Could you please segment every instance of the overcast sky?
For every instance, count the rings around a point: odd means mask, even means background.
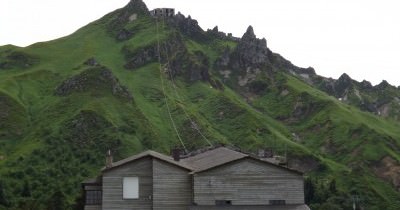
[[[248,25],[252,25],[258,38],[265,37],[271,50],[282,55],[296,65],[303,67],[313,66],[319,74],[327,77],[338,78],[344,71],[359,82],[365,79],[377,85],[384,79],[396,86],[400,85],[400,2],[396,0],[271,0],[247,0],[243,1],[223,0],[144,0],[149,8],[162,7],[172,7],[186,15],[190,14],[193,18],[197,19],[203,29],[212,28],[216,25],[223,31],[232,33],[236,36],[242,36]],[[128,0],[0,0],[0,45],[10,44],[25,46],[36,42],[49,40],[68,35],[79,28],[128,3]]]

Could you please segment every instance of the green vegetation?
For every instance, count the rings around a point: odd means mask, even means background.
[[[232,52],[238,43],[234,40],[215,38],[201,41],[182,35],[178,29],[163,22],[157,24],[154,19],[141,14],[137,20],[129,22],[118,19],[120,9],[84,27],[67,37],[22,48],[7,46],[0,47],[0,209],[70,209],[79,207],[80,182],[97,175],[104,162],[104,153],[111,149],[117,160],[150,148],[167,154],[172,147],[180,146],[180,141],[171,124],[169,110],[184,143],[188,150],[207,146],[211,143],[233,145],[254,153],[260,148],[272,148],[276,154],[283,155],[286,151],[289,157],[303,163],[302,168],[306,170],[307,201],[314,209],[348,209],[352,207],[352,197],[357,196],[361,199],[359,205],[366,209],[400,209],[400,195],[389,178],[377,170],[385,164],[381,160],[387,156],[400,163],[400,132],[398,123],[380,118],[343,103],[281,70],[271,67],[246,86],[236,85],[238,73],[232,73],[231,78],[223,85],[221,75],[213,65],[228,47]],[[172,52],[170,58],[164,58],[161,66],[157,61],[158,52],[137,68],[127,70],[124,66],[134,56],[157,45],[158,41],[163,45],[171,44],[177,52]],[[125,40],[117,40],[118,31],[123,29],[133,33],[132,37]],[[97,63],[92,65],[84,64],[89,58],[94,58]],[[168,66],[180,68],[177,72],[169,72]],[[209,72],[198,78],[191,75],[200,73]],[[166,54],[165,48],[161,47],[161,56]]]

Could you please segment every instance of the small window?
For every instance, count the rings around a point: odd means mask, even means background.
[[[269,200],[270,205],[285,205],[286,204],[285,200]]]
[[[232,205],[232,204],[231,200],[215,200],[216,207],[217,206],[221,206]]]
[[[139,198],[139,178],[137,177],[124,177],[123,180],[123,199],[135,199]]]
[[[92,190],[90,191],[86,191],[86,205],[101,205],[102,201],[102,191],[98,190]]]

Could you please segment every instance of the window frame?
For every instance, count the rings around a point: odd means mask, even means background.
[[[127,177],[123,177],[122,180],[122,199],[125,200],[135,200],[139,199],[140,195],[140,178],[137,176],[131,176]],[[130,184],[127,180],[129,179],[136,179],[135,185],[136,189],[134,193],[135,196],[126,196],[130,194],[127,193],[133,193],[131,192],[126,192],[126,187],[133,187],[128,185],[133,183],[131,182]],[[125,182],[127,181],[128,183]],[[129,186],[126,186],[127,185]]]
[[[102,190],[85,190],[85,205],[102,205]],[[89,197],[87,196],[90,196],[90,199],[88,199]],[[91,194],[94,193],[96,194]]]

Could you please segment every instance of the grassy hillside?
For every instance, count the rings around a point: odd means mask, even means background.
[[[355,107],[347,105],[294,77],[270,56],[270,61],[257,66],[258,70],[245,85],[239,84],[245,73],[232,64],[232,73],[226,78],[217,64],[227,53],[234,57],[239,53],[241,42],[235,39],[209,32],[199,31],[190,19],[156,20],[148,16],[145,11],[127,6],[85,26],[69,36],[49,42],[39,43],[23,48],[8,45],[0,47],[0,209],[49,209],[56,207],[63,209],[78,208],[81,180],[96,176],[103,164],[106,151],[111,148],[117,160],[150,148],[167,154],[172,147],[183,146],[188,150],[219,144],[234,145],[251,152],[256,152],[258,148],[271,148],[279,155],[288,154],[290,166],[306,171],[308,191],[306,200],[316,209],[347,209],[352,207],[352,197],[360,198],[358,204],[366,209],[399,209],[398,171],[392,170],[387,174],[388,165],[399,166],[400,158],[400,132],[398,123],[361,111]],[[138,14],[138,19],[130,21],[129,16],[133,13]],[[190,26],[192,28],[181,28],[182,22]]]

